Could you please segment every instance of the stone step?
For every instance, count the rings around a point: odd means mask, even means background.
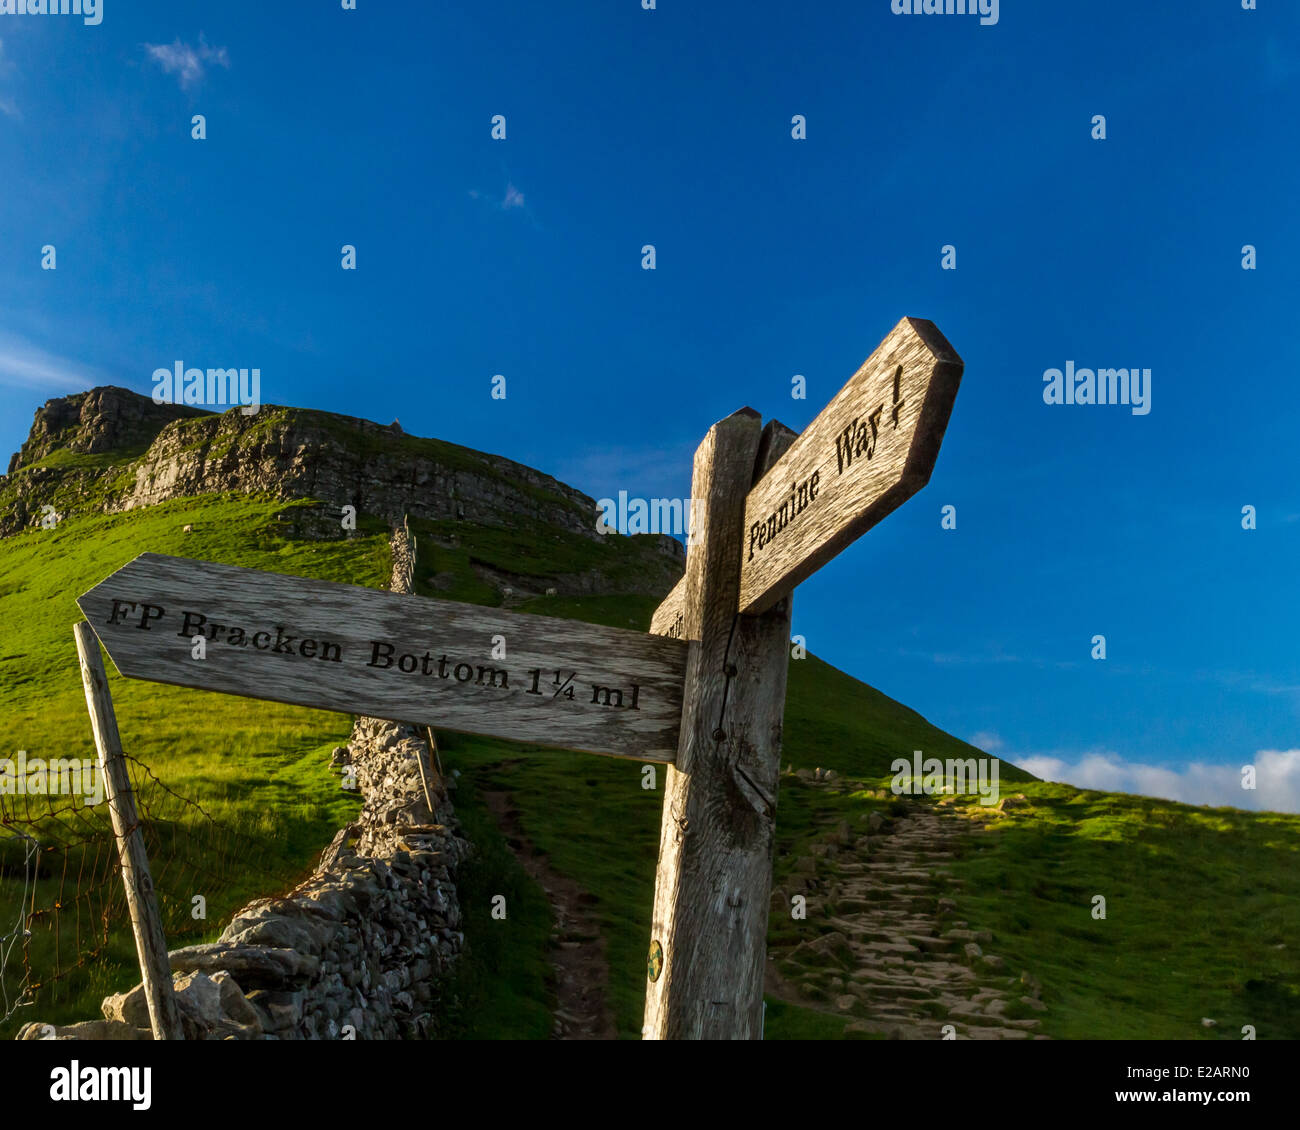
[[[1004,1040],[1025,1039],[1029,1037],[1028,1033],[1012,1029],[980,1027],[968,1027],[966,1034],[968,1038],[975,1040]]]
[[[866,1010],[873,1020],[890,1020],[916,1023],[918,1018],[909,1010],[888,1006],[874,1006]]]
[[[890,942],[873,942],[864,944],[862,948],[868,952],[886,955],[914,955],[920,952],[918,948],[906,942],[894,941]]]
[[[812,892],[808,907],[844,940],[797,948],[818,968],[814,973],[774,955],[783,970],[795,968],[790,977],[811,987],[817,1009],[858,1018],[849,1026],[854,1032],[906,1039],[940,1039],[944,1023],[955,1024],[962,1039],[1034,1039],[1039,1020],[1009,1021],[1004,1012],[1027,990],[1007,976],[997,976],[987,955],[972,959],[964,949],[978,953],[993,937],[955,916],[965,880],[951,876],[954,863],[962,854],[959,840],[973,831],[969,818],[918,804],[874,835],[865,833],[865,817],[842,825],[818,847],[817,862],[799,872],[798,885]],[[836,946],[849,969],[843,969],[829,951]]]
[[[897,974],[886,972],[880,968],[873,967],[869,968],[860,968],[849,974],[851,981],[855,983],[894,984],[898,979]]]
[[[869,983],[854,982],[850,988],[863,1000],[891,999],[897,1001],[927,1001],[936,998],[933,990],[922,988],[907,984]]]
[[[920,935],[905,935],[905,940],[927,952],[933,953],[951,951],[956,943],[946,938]]]

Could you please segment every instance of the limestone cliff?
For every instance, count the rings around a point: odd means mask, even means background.
[[[190,407],[154,404],[150,399],[116,386],[103,386],[86,392],[49,400],[37,410],[29,436],[19,452],[12,455],[8,468],[9,474],[38,463],[59,449],[71,454],[94,455],[116,451],[128,454],[142,452],[170,421],[208,415],[202,410]]]
[[[325,412],[269,406],[250,416],[233,409],[220,415],[188,407],[162,405],[124,389],[107,387],[49,401],[37,411],[29,438],[10,462],[8,475],[0,480],[0,538],[34,526],[52,514],[114,513],[155,505],[175,498],[225,492],[268,494],[286,500],[309,498],[320,501],[320,535],[337,530],[344,506],[393,524],[404,518],[455,521],[507,530],[524,521],[598,541],[595,500],[545,474],[510,460],[442,441],[407,435],[398,427]],[[661,550],[679,569],[683,553],[677,542],[663,537]]]

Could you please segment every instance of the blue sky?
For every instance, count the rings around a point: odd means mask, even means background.
[[[966,372],[933,480],[920,494],[797,590],[794,627],[811,649],[960,735],[1056,778],[1190,799],[1300,811],[1300,495],[1298,481],[1296,122],[1300,76],[1300,7],[1266,0],[1253,12],[1234,1],[1002,3],[996,26],[965,16],[894,16],[887,0],[811,6],[624,0],[566,4],[264,3],[185,4],[106,0],[99,27],[72,17],[0,15],[0,450],[15,451],[45,398],[105,382],[150,392],[152,371],[174,363],[261,368],[263,399],[363,416],[522,460],[597,496],[687,496],[691,453],[710,423],[745,404],[802,429],[903,315],[933,318],[966,360]],[[1067,363],[1152,369],[1152,411],[1043,404],[1043,373]],[[1256,794],[1236,785],[1244,763],[1261,765]],[[358,270],[340,270],[342,244],[357,246]],[[807,376],[807,400],[791,400],[791,375]],[[41,271],[42,245],[57,247],[57,271]],[[940,507],[957,507],[958,529],[940,529]],[[191,140],[191,115],[202,113],[209,139]],[[656,245],[657,270],[641,270],[643,244]],[[492,115],[506,115],[507,139],[491,140]],[[1242,270],[1243,245],[1257,246],[1258,270]],[[791,138],[792,115],[806,115],[807,140]],[[1242,506],[1257,507],[1257,530],[1241,529]],[[494,374],[507,376],[506,400],[489,396]],[[940,269],[945,244],[957,247],[957,270]],[[1106,635],[1107,659],[1090,658],[1093,635]],[[1107,116],[1107,139],[1092,139],[1093,115]]]

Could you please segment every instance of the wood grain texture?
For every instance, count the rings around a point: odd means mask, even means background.
[[[73,626],[84,690],[106,796],[113,826],[153,1036],[155,1040],[183,1040],[179,1008],[175,998],[166,942],[133,794],[126,765],[98,641],[89,624],[81,621]]]
[[[684,607],[685,601],[686,583],[684,575],[658,606],[652,616],[649,630],[653,634],[676,639],[685,639]]]
[[[687,644],[627,630],[145,553],[80,598],[78,604],[124,676],[602,754],[668,762],[677,755]],[[195,635],[205,636],[206,658],[192,657]],[[505,644],[505,657],[492,657],[499,638]]]
[[[720,865],[718,889],[729,891],[726,902],[730,915],[728,939],[732,946],[724,958],[735,980],[738,1025],[730,1038],[762,1038],[762,1010],[780,762],[789,657],[793,593],[759,615],[738,615],[726,663],[735,669],[724,718],[723,780],[729,811],[726,839],[728,859]],[[797,439],[797,434],[774,420],[767,423],[756,462],[755,478],[761,478]]]
[[[651,939],[661,944],[664,958],[658,978],[648,982],[644,1034],[649,1039],[759,1039],[762,1028],[762,986],[789,626],[788,602],[760,617],[737,616],[741,516],[745,493],[754,480],[756,467],[775,461],[795,437],[789,430],[772,423],[759,437],[756,418],[738,413],[715,426],[696,453],[691,497],[705,501],[696,541],[688,553],[681,620],[686,637],[697,640],[690,651],[679,758],[667,775]]]
[[[756,484],[746,500],[746,545],[741,565],[740,610],[748,613],[761,612],[922,488],[933,470],[964,365],[940,332],[928,321],[905,317],[789,450],[785,458]],[[684,639],[683,607],[686,581],[682,579],[654,611],[651,632]],[[836,440],[854,420],[861,425],[852,435],[855,448],[859,430],[866,447],[840,472],[843,444],[837,453]],[[817,496],[800,509],[799,487],[808,483],[817,475]],[[893,422],[894,376],[900,369],[898,427]],[[873,438],[871,417],[877,406],[881,408]],[[790,506],[792,482],[794,487],[794,516]],[[776,537],[767,541],[769,523]],[[781,504],[788,506],[783,524]]]
[[[963,372],[963,361],[931,321],[904,317],[749,495],[745,509],[745,544],[742,562],[739,606],[742,612],[760,613],[929,482]]]

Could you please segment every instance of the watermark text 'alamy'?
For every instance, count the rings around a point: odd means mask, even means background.
[[[227,407],[238,405],[243,415],[255,415],[260,407],[260,369],[213,369],[185,368],[183,361],[177,360],[171,368],[157,368],[153,374],[154,387],[152,397],[154,404],[182,404],[199,407]]]

